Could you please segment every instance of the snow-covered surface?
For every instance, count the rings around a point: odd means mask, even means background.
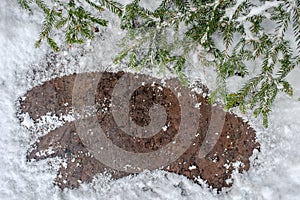
[[[106,175],[99,176],[92,184],[83,184],[79,189],[62,191],[52,185],[56,172],[47,162],[56,167],[57,159],[26,163],[26,152],[34,136],[25,128],[20,126],[16,116],[17,108],[16,103],[19,96],[25,94],[27,90],[38,84],[55,76],[60,76],[74,72],[103,70],[112,63],[112,57],[118,49],[114,42],[122,36],[113,23],[109,29],[103,31],[103,36],[81,47],[63,51],[58,55],[54,63],[50,68],[45,64],[49,50],[45,45],[38,49],[34,49],[34,43],[38,35],[41,22],[38,15],[28,16],[25,12],[20,10],[16,2],[1,0],[0,5],[0,130],[1,135],[0,140],[0,200],[17,199],[95,199],[205,199],[270,199],[275,200],[280,199],[299,200],[300,195],[300,102],[295,101],[300,95],[299,84],[300,76],[299,69],[289,77],[295,88],[295,97],[291,98],[280,94],[273,107],[273,111],[270,116],[270,124],[267,130],[262,127],[260,119],[254,119],[250,112],[242,117],[248,118],[251,124],[257,131],[258,140],[261,145],[261,152],[257,154],[258,159],[253,161],[250,170],[243,174],[235,174],[233,187],[218,194],[206,188],[203,188],[182,176],[159,171],[145,172],[137,176],[129,177],[114,181],[110,181]],[[189,73],[192,79],[202,78],[195,67],[191,67]],[[24,126],[32,126],[30,119],[26,119]],[[235,80],[230,87],[234,87],[234,83],[242,80]],[[208,81],[212,78],[208,77]]]

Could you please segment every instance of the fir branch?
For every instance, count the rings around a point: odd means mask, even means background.
[[[53,8],[52,10],[48,10],[47,8],[47,12],[43,23],[42,32],[40,34],[39,40],[37,41],[35,45],[36,47],[40,47],[41,43],[42,43],[43,39],[49,37],[49,36],[54,24],[56,16],[56,12],[54,12]],[[50,45],[51,47],[51,44]]]
[[[47,41],[50,46],[54,51],[58,52],[59,50],[59,48],[57,44],[54,40],[49,37],[47,37]]]
[[[48,15],[50,14],[50,10],[47,5],[46,5],[44,1],[40,0],[35,0],[36,5],[47,15]]]
[[[98,0],[101,5],[106,8],[113,13],[117,14],[120,18],[122,16],[123,12],[123,5],[120,3],[114,1],[108,0]]]
[[[33,1],[31,0],[18,0],[19,5],[24,9],[26,10],[31,14],[32,14],[32,10],[30,6],[30,3]]]
[[[101,12],[105,10],[100,6],[99,6],[93,2],[89,0],[85,0],[88,4],[95,8],[99,11]]]
[[[109,0],[81,0],[100,13],[105,9],[121,17],[120,27],[128,32],[120,43],[121,51],[115,58],[114,63],[125,62],[132,68],[137,69],[158,67],[160,71],[169,70],[176,74],[183,83],[188,83],[184,72],[189,53],[194,53],[195,47],[203,49],[201,62],[213,67],[217,73],[216,88],[210,95],[211,102],[222,99],[228,109],[239,106],[242,112],[248,109],[252,109],[255,116],[263,116],[263,125],[268,126],[268,114],[272,109],[272,105],[279,92],[283,92],[289,95],[293,95],[293,89],[286,78],[300,62],[300,1],[270,1],[252,2],[248,0],[231,1],[227,0],[211,0],[207,1],[191,0],[164,0],[156,10],[151,11],[139,5],[140,0],[136,0],[124,6],[119,3]],[[31,11],[31,4],[35,4],[44,14],[42,30],[35,46],[40,46],[45,39],[54,50],[59,50],[58,45],[52,38],[59,29],[65,33],[65,40],[66,44],[82,43],[87,39],[95,38],[94,25],[106,26],[108,21],[97,15],[92,15],[80,0],[71,0],[67,3],[60,3],[59,8],[48,6],[43,0],[18,0],[22,8]],[[229,77],[235,76],[246,77],[249,79],[237,92],[228,94],[226,83]],[[262,60],[261,64],[257,66],[258,75],[249,74],[246,63],[250,60]],[[287,31],[292,26],[298,53],[294,53]],[[273,29],[267,31],[263,25],[267,23],[274,24]],[[225,46],[219,47],[222,42],[218,41],[220,34]]]
[[[295,36],[295,41],[296,39],[298,53],[300,53],[300,1],[298,0],[296,0],[294,1],[295,5],[293,5],[292,11],[291,15],[292,13],[293,25],[292,23]]]

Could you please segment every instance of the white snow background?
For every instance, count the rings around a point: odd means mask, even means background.
[[[80,47],[75,47],[59,53],[56,60],[51,68],[47,67],[46,58],[50,51],[46,45],[36,50],[34,45],[41,27],[41,19],[38,13],[31,16],[19,8],[16,0],[1,0],[0,5],[0,137],[0,200],[22,199],[26,200],[45,199],[132,199],[204,199],[208,200],[217,199],[237,200],[242,199],[268,199],[277,200],[281,199],[294,200],[300,199],[300,103],[295,100],[300,96],[300,70],[296,69],[289,78],[295,89],[295,95],[291,98],[283,94],[279,94],[279,98],[275,101],[270,118],[269,129],[264,129],[259,118],[254,118],[250,112],[243,116],[235,110],[240,116],[249,120],[250,124],[256,129],[258,140],[261,145],[261,152],[257,154],[258,159],[253,161],[250,170],[242,174],[235,174],[233,187],[217,194],[207,188],[203,188],[182,176],[160,171],[146,172],[139,175],[111,181],[106,176],[99,176],[92,184],[84,184],[78,189],[62,191],[52,185],[57,172],[47,164],[48,160],[26,163],[26,152],[33,139],[28,130],[20,125],[16,117],[18,97],[24,95],[26,91],[46,80],[74,72],[102,70],[112,63],[112,58],[118,48],[114,43],[122,36],[114,24],[104,31],[103,36]],[[196,68],[191,67],[188,72],[192,80],[202,76]],[[236,87],[233,83],[242,82],[238,79],[229,84],[232,89]],[[34,69],[37,73],[33,74]]]

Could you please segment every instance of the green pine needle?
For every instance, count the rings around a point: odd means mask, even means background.
[[[252,109],[255,117],[262,116],[264,126],[268,127],[268,117],[278,93],[282,92],[290,96],[293,96],[293,88],[286,78],[300,64],[300,1],[272,1],[272,8],[264,9],[270,5],[268,1],[262,1],[258,4],[247,0],[240,1],[224,0],[211,0],[207,1],[191,0],[163,0],[156,10],[151,11],[141,6],[139,0],[135,0],[129,4],[125,5],[109,0],[82,0],[91,7],[84,6],[80,0],[71,0],[52,7],[54,0],[18,0],[20,6],[31,13],[34,4],[44,13],[42,29],[36,45],[38,48],[45,40],[54,51],[59,51],[59,46],[52,38],[59,32],[65,33],[65,44],[83,43],[88,39],[94,39],[96,27],[106,27],[110,20],[102,18],[100,13],[107,10],[117,15],[121,21],[120,28],[125,29],[127,34],[120,43],[121,52],[114,59],[115,64],[122,62],[137,70],[144,68],[159,68],[160,73],[168,70],[177,75],[182,84],[188,85],[188,80],[185,71],[190,54],[195,54],[195,49],[202,49],[200,63],[209,67],[213,67],[217,73],[216,88],[209,96],[209,100],[212,104],[217,100],[223,100],[226,110],[238,106],[243,113],[248,109]],[[236,93],[228,93],[226,84],[228,79],[237,76],[248,79]],[[262,59],[262,63],[255,66],[259,74],[250,74],[247,63]],[[294,38],[287,37],[289,27],[293,28]],[[296,54],[291,43],[291,39],[296,42]],[[266,30],[263,24],[272,24],[269,28],[274,30]],[[254,9],[263,11],[261,12],[250,12]],[[93,15],[92,9],[100,14]]]

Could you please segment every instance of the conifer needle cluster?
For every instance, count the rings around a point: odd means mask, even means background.
[[[127,34],[121,42],[122,51],[115,58],[114,63],[127,61],[129,66],[136,69],[148,67],[157,67],[161,70],[170,70],[178,75],[179,79],[186,85],[187,79],[184,72],[190,54],[200,48],[202,52],[198,62],[202,65],[213,67],[217,73],[216,88],[210,95],[210,101],[222,100],[227,109],[238,106],[243,113],[247,109],[252,109],[255,116],[263,115],[263,126],[268,127],[268,114],[278,93],[283,92],[291,96],[293,95],[293,89],[286,79],[287,75],[300,63],[300,0],[272,1],[252,0],[162,0],[159,6],[153,10],[142,7],[139,0],[134,0],[130,3],[125,5],[111,0],[46,0],[19,0],[20,6],[32,13],[32,6],[37,6],[44,14],[43,25],[36,46],[39,47],[43,41],[47,41],[52,49],[59,52],[59,46],[52,37],[56,30],[62,30],[65,34],[65,43],[69,44],[80,43],[95,37],[95,26],[106,27],[110,19],[103,19],[100,14],[104,10],[110,11],[120,17],[121,21],[120,28],[126,30]],[[235,93],[228,93],[226,84],[228,79],[235,76],[248,78],[246,83]],[[247,63],[258,60],[262,62],[254,69],[260,73],[254,75],[249,73],[249,67]],[[89,11],[93,9],[99,11],[99,15],[94,15]]]

